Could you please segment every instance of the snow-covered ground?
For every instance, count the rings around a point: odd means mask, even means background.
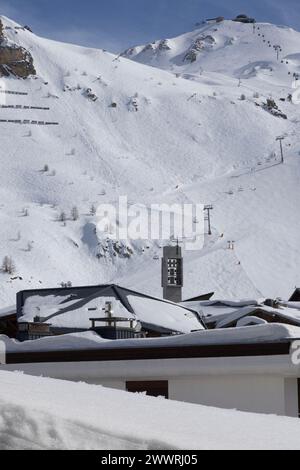
[[[169,401],[159,398],[153,398],[90,385],[28,376],[17,373],[0,372],[0,449],[60,449],[159,450],[182,449],[202,450],[207,449],[300,449],[300,423],[298,419],[252,414]]]
[[[200,252],[185,252],[185,299],[212,290],[220,298],[251,298],[281,296],[287,299],[296,284],[300,285],[299,216],[299,104],[278,101],[292,92],[292,74],[300,70],[300,32],[267,24],[258,25],[269,41],[282,44],[284,61],[277,61],[275,52],[249,26],[231,22],[207,26],[170,41],[170,51],[161,47],[159,60],[152,55],[140,57],[139,63],[98,50],[63,44],[41,38],[27,31],[14,29],[15,23],[2,17],[7,37],[31,51],[38,76],[27,80],[1,79],[1,86],[11,91],[27,92],[28,96],[4,95],[7,104],[51,107],[50,111],[0,108],[0,119],[27,119],[59,122],[59,126],[43,126],[0,122],[1,153],[0,166],[0,259],[9,254],[17,267],[13,276],[0,273],[0,308],[13,304],[17,290],[36,287],[55,287],[63,281],[81,285],[115,281],[128,287],[161,296],[160,269],[161,244],[152,241],[129,242],[116,251],[107,234],[95,231],[97,218],[90,214],[92,205],[116,202],[119,195],[127,195],[130,202],[149,205],[153,203],[201,203],[214,205],[212,216],[213,233]],[[197,38],[204,35],[213,36],[211,43],[192,64],[182,60]],[[288,116],[287,120],[273,116],[259,106],[272,96]],[[79,220],[62,223],[56,220],[63,210],[68,217],[73,206],[78,208]],[[275,138],[284,134],[285,165],[274,165],[279,159],[279,145]],[[94,103],[86,94],[89,87],[98,98]],[[227,240],[235,240],[235,251],[227,249]]]

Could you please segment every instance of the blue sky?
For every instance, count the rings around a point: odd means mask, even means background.
[[[174,36],[192,29],[195,23],[205,18],[220,15],[230,18],[240,13],[245,13],[256,17],[258,21],[266,21],[278,24],[286,24],[300,30],[300,0],[294,0],[232,0],[84,0],[0,0],[0,14],[7,16],[22,24],[29,24],[37,34],[58,40],[96,47],[101,47],[116,52],[120,51],[132,45],[146,43],[161,38]]]

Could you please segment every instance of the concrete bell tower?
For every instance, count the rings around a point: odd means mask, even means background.
[[[176,303],[180,303],[182,300],[183,276],[183,263],[182,252],[181,247],[177,246],[168,246],[164,247],[163,253],[162,264],[162,278],[163,298]]]

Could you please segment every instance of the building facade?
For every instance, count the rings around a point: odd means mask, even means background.
[[[169,399],[228,409],[295,417],[300,416],[300,365],[295,365],[291,359],[292,339],[287,339],[257,342],[243,339],[239,343],[217,344],[208,342],[204,344],[186,344],[177,338],[161,340],[136,340],[132,343],[111,341],[96,349],[35,351],[7,352],[7,365],[0,367],[5,370],[17,370],[32,375],[43,376],[72,381],[79,381],[131,392],[144,392],[154,396],[162,396]],[[199,337],[199,342],[208,335],[216,332],[202,332]],[[277,325],[274,331],[279,330],[284,335],[281,325]],[[268,330],[264,326],[262,331],[263,337]],[[228,333],[228,338],[232,338],[232,333]],[[246,328],[251,338],[252,333]]]

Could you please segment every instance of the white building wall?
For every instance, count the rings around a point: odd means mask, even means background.
[[[298,417],[298,388],[297,379],[286,379],[282,377],[253,375],[249,376],[245,375],[231,375],[225,376],[178,377],[167,378],[169,385],[169,399],[186,402],[227,409],[236,409],[241,411],[280,415],[294,417]],[[100,378],[98,380],[88,381],[105,387],[122,390],[126,390],[126,380],[132,380],[132,378],[123,378],[123,380],[116,380]],[[142,377],[135,377],[133,381],[153,381],[163,379],[154,376],[150,377],[140,376]]]
[[[272,414],[286,415],[285,379],[281,377],[249,375],[228,375],[226,376],[210,376],[192,377],[183,379],[177,378],[169,381],[169,385],[170,399],[177,400],[183,400],[189,402],[229,409],[236,409],[244,411]],[[297,416],[297,404],[292,401],[288,410],[290,416]]]
[[[235,409],[243,411],[271,414],[293,417],[298,417],[299,413],[298,408],[298,388],[297,379],[286,379],[282,377],[260,376],[231,375],[218,377],[210,376],[174,378],[167,378],[169,385],[169,399],[174,400],[228,409]],[[120,380],[103,379],[99,378],[96,383],[105,387],[122,390],[126,390],[126,379]],[[153,381],[163,379],[152,376],[142,377],[135,377],[134,381]],[[132,378],[127,378],[127,380],[132,380]],[[91,383],[95,383],[94,379]]]
[[[88,380],[84,381],[87,383],[96,385],[100,385],[104,387],[114,389],[126,391],[126,382],[127,381],[118,379],[118,380],[107,379],[103,379],[99,378],[99,379],[95,381],[95,380],[92,381]]]
[[[283,358],[278,357],[254,358],[194,359],[103,362],[8,365],[0,367],[5,370],[19,370],[31,375],[44,376],[73,381],[83,381],[89,383],[122,390],[126,390],[126,381],[142,381],[169,380],[169,399],[223,408],[245,411],[298,417],[298,390],[297,377],[300,377],[300,371],[292,366],[288,356]]]
[[[300,418],[299,414],[300,412],[299,407],[300,403],[299,402],[298,381],[297,379],[287,378],[289,379],[285,379],[285,415],[287,416]]]

